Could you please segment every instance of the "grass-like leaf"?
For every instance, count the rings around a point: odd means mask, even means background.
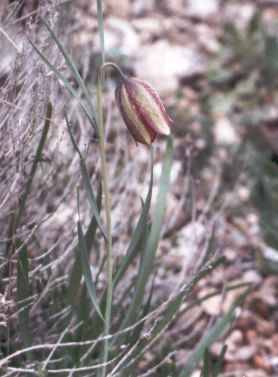
[[[223,368],[224,363],[225,359],[225,355],[228,348],[227,345],[223,345],[221,352],[215,365],[214,364],[213,377],[218,377],[220,374]]]
[[[171,168],[173,152],[173,141],[169,136],[167,143],[167,147],[163,164],[156,206],[154,212],[154,220],[151,229],[150,234],[145,247],[144,253],[142,257],[139,275],[137,281],[134,296],[129,308],[126,316],[122,324],[122,329],[128,326],[137,319],[143,300],[145,292],[145,288],[153,269],[153,264],[159,240],[162,223],[166,206],[166,197],[168,192],[169,186]]]
[[[58,70],[36,46],[29,38],[29,42],[33,48],[36,52],[49,68],[56,76],[59,80],[61,80],[65,87],[72,96],[72,97],[77,99],[79,101],[80,105],[94,129],[97,130],[96,124],[96,119],[94,115],[85,104],[81,101],[78,93],[72,86],[67,78],[58,71]],[[92,105],[91,103],[90,108]],[[63,51],[65,51],[64,48]]]
[[[33,162],[28,180],[23,194],[21,198],[20,199],[20,204],[15,223],[15,229],[16,229],[20,222],[22,216],[24,212],[27,200],[28,197],[30,193],[33,180],[38,167],[39,162],[42,160],[42,152],[46,142],[48,133],[49,131],[52,114],[52,105],[49,101],[47,108],[45,121],[44,126],[42,132],[41,138],[38,145]]]
[[[17,265],[17,299],[19,314],[19,328],[22,340],[25,346],[28,347],[31,343],[32,338],[29,326],[30,325],[29,316],[28,298],[30,297],[31,293],[31,286],[29,280],[29,269],[28,252],[26,246],[19,241],[17,243],[17,247],[20,247],[21,249],[18,256]]]
[[[90,119],[93,120],[92,125],[93,125],[95,129],[97,129],[96,125],[96,121],[95,112],[93,105],[92,106],[91,96],[85,84],[83,79],[81,77],[72,57],[68,54],[54,32],[46,22],[42,19],[42,21],[45,26],[49,32],[63,56],[67,65],[76,81],[77,81],[86,99],[90,112]]]
[[[212,367],[212,361],[209,353],[207,348],[204,353],[203,362],[203,368],[202,372],[201,377],[210,377],[210,371]]]
[[[130,265],[141,249],[140,245],[143,239],[146,235],[146,228],[148,223],[148,219],[151,202],[152,198],[153,180],[153,153],[151,153],[151,174],[148,192],[147,196],[142,209],[140,217],[136,226],[129,245],[125,256],[123,260],[118,269],[114,279],[114,284],[113,282],[114,288],[118,284],[125,272]]]
[[[70,275],[70,279],[68,291],[68,299],[70,304],[74,307],[78,306],[80,285],[82,273],[82,269],[80,255],[80,246],[81,245],[77,244],[74,249],[75,261]],[[92,246],[94,241],[97,227],[97,223],[94,214],[91,219],[90,223],[85,233],[85,239],[87,247],[88,252],[90,252]],[[101,187],[101,183],[99,186],[97,198],[97,208],[100,209],[101,205],[102,192]],[[86,296],[85,291],[84,298]],[[83,308],[79,308],[80,310]]]
[[[100,216],[97,204],[96,198],[91,185],[90,180],[84,160],[80,160],[80,164],[82,177],[84,182],[85,188],[92,212],[96,219],[96,221],[102,234],[105,239],[107,239],[107,236],[105,231],[101,222]]]
[[[193,289],[198,282],[207,275],[220,264],[223,263],[224,259],[220,258],[216,260],[211,262],[200,271],[194,276],[189,284],[185,287],[171,300],[167,304],[161,313],[154,327],[147,337],[142,337],[140,343],[133,352],[131,352],[129,356],[123,365],[124,376],[129,375],[128,372],[133,370],[135,364],[146,351],[161,335],[167,328],[177,314],[182,304],[185,300],[189,298]]]
[[[92,213],[95,217],[97,223],[101,232],[105,239],[107,239],[107,236],[100,219],[100,207],[98,207],[96,198],[94,193],[90,182],[90,178],[87,170],[85,161],[77,144],[75,141],[70,125],[69,121],[66,115],[65,114],[65,118],[67,126],[71,141],[75,149],[79,156],[80,162],[80,166],[81,172],[85,187]]]
[[[142,252],[142,244],[144,244],[149,234],[149,230],[147,229],[149,212],[152,198],[153,180],[153,156],[151,153],[151,173],[149,185],[148,192],[146,199],[143,205],[142,211],[134,231],[129,245],[127,249],[126,254],[117,271],[113,280],[113,287],[115,288],[122,279],[126,271],[141,250]],[[101,326],[102,325],[96,315],[93,319],[96,329],[95,336],[99,336],[100,332]],[[105,311],[106,301],[106,290],[102,293],[102,297],[100,305],[102,312]]]
[[[219,377],[222,369],[223,369],[224,360],[225,354],[227,350],[227,346],[223,345],[221,352],[217,360],[215,361],[214,362],[214,358],[209,351],[209,349],[206,349],[204,353],[204,359],[202,373],[201,377]]]
[[[79,292],[82,273],[81,261],[80,256],[80,244],[78,243],[75,247],[75,254],[76,258],[70,275],[70,279],[68,291],[68,295],[69,303],[74,306],[77,304],[77,300],[79,296],[78,293]],[[84,237],[86,242],[87,250],[90,251],[95,238],[96,228],[97,230],[97,224],[94,216],[93,216],[87,229]]]
[[[199,362],[204,356],[205,350],[211,346],[224,332],[230,324],[234,321],[235,317],[235,309],[243,303],[246,297],[250,293],[250,289],[248,289],[241,295],[236,299],[229,311],[222,318],[218,320],[201,340],[194,351],[189,357],[186,363],[184,368],[179,375],[179,377],[190,377]]]
[[[95,286],[93,282],[90,267],[90,262],[89,262],[87,246],[80,222],[81,221],[78,221],[77,226],[78,234],[78,238],[80,250],[81,260],[82,269],[87,289],[93,305],[100,317],[103,319],[103,316],[100,309],[97,301],[96,292]]]

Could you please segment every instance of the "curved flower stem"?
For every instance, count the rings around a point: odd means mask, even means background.
[[[102,65],[101,69],[104,70],[106,68],[110,67],[115,69],[119,74],[123,80],[127,78],[127,77],[122,71],[120,67],[116,64],[112,62],[106,62],[103,64]]]
[[[111,200],[108,185],[108,172],[106,160],[104,129],[103,112],[103,101],[102,90],[104,78],[103,66],[99,69],[97,81],[97,97],[98,119],[98,130],[101,165],[101,172],[104,196],[104,205],[105,209],[107,238],[106,242],[107,256],[107,290],[105,314],[105,323],[104,334],[106,338],[104,342],[103,363],[102,376],[106,377],[106,368],[105,364],[107,363],[109,354],[109,339],[106,337],[109,335],[111,323],[112,298],[113,292],[113,266],[112,243],[111,209]]]

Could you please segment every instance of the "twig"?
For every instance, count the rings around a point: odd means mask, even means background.
[[[3,29],[3,28],[0,27],[0,33],[4,34],[3,35],[14,48],[17,52],[17,53],[21,53],[20,49],[18,47],[15,43]]]

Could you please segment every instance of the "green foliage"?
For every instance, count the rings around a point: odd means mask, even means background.
[[[278,205],[278,168],[276,163],[271,161],[270,159],[260,154],[256,159],[257,163],[256,168],[255,182],[252,195],[253,201],[259,211],[261,228],[263,233],[264,238],[267,244],[273,248],[278,250],[278,233],[277,235],[278,219],[277,213]]]
[[[90,267],[90,262],[88,256],[88,252],[85,238],[82,229],[80,222],[79,220],[77,224],[78,230],[78,238],[80,247],[81,263],[87,289],[93,305],[100,317],[103,319],[103,316],[100,310],[99,306],[97,302],[96,290],[95,285],[92,279]]]
[[[26,185],[25,189],[20,200],[20,204],[16,216],[14,228],[13,232],[16,233],[16,229],[20,223],[22,217],[26,206],[28,197],[31,191],[32,183],[40,162],[42,161],[42,155],[45,144],[46,146],[47,136],[49,131],[52,113],[52,104],[49,102],[47,109],[45,120],[44,129],[43,127],[41,138],[38,145],[35,155],[34,161],[32,165],[31,169]]]
[[[218,377],[220,374],[222,370],[224,361],[225,354],[227,350],[227,347],[228,346],[224,345],[218,358],[215,362],[213,359],[207,348],[205,351],[204,356],[204,360],[202,373],[202,377]]]
[[[17,243],[17,247],[20,251],[19,252],[17,264],[17,300],[19,316],[19,327],[21,338],[23,342],[26,347],[30,345],[32,340],[31,332],[29,328],[30,324],[29,311],[29,304],[31,293],[31,285],[29,279],[29,268],[28,251],[26,247],[22,242],[18,241]]]
[[[98,206],[97,202],[93,189],[91,185],[89,175],[87,170],[85,161],[74,139],[67,116],[65,116],[67,126],[71,141],[75,149],[79,156],[80,162],[80,169],[88,199],[91,209],[92,215],[93,215],[102,234],[106,239],[108,237],[107,236],[104,229],[102,223],[101,225],[100,213],[99,215],[100,209],[100,202]]]
[[[144,248],[143,247],[139,272],[134,293],[133,299],[122,325],[121,328],[125,328],[130,326],[132,322],[135,323],[140,313],[140,307],[143,301],[147,282],[153,271],[153,266],[155,255],[158,245],[162,222],[165,210],[166,201],[166,197],[169,187],[169,180],[170,176],[173,151],[173,141],[169,137],[162,173],[161,172],[160,190],[157,198],[157,202],[154,214],[155,221],[152,225],[149,233],[142,233],[149,235],[143,244]]]
[[[69,280],[69,285],[68,294],[69,302],[74,308],[77,304],[78,293],[82,286],[80,285],[81,281],[82,273],[82,267],[80,257],[80,246],[79,241],[74,249],[73,255],[74,254],[76,255],[73,267],[72,267]],[[88,255],[90,255],[89,251],[91,251],[95,238],[97,227],[96,217],[93,215],[84,236],[85,240],[86,248]],[[101,204],[101,198],[102,190],[101,192],[101,185],[98,191],[97,204],[98,211],[100,210]]]
[[[245,298],[251,290],[248,290],[238,298],[234,303],[228,312],[214,324],[204,336],[199,343],[194,351],[186,362],[185,367],[178,377],[190,377],[191,374],[199,361],[203,358],[206,351],[222,334],[235,318],[235,310],[238,306],[242,304]]]

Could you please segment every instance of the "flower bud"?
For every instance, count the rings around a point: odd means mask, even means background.
[[[167,114],[164,106],[158,94],[149,84],[142,80],[135,78],[129,78],[123,77],[120,83],[116,89],[116,101],[124,121],[134,139],[138,142],[149,145],[153,142],[157,134],[164,135],[170,135],[170,129],[169,125],[171,120]]]

